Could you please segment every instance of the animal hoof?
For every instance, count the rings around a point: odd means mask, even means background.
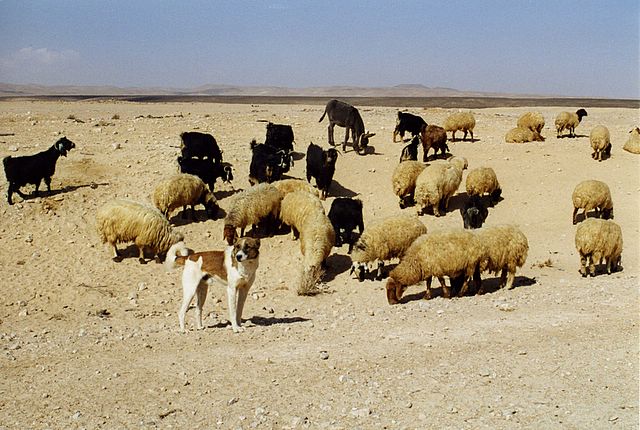
[[[147,261],[143,258],[139,258],[139,263],[142,264],[147,264]]]
[[[245,331],[245,328],[239,326],[237,327],[233,327],[234,334],[235,333],[240,333]]]
[[[121,256],[116,256],[112,258],[113,261],[118,263],[122,261],[123,259],[123,257]]]

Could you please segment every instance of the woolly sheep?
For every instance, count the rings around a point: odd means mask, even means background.
[[[459,112],[449,115],[445,120],[443,126],[446,132],[452,132],[452,141],[455,141],[455,133],[460,130],[464,131],[464,135],[462,139],[466,141],[467,133],[470,133],[471,139],[473,142],[473,130],[475,126],[476,120],[471,112]]]
[[[191,206],[192,215],[195,214],[194,206],[200,204],[204,206],[207,214],[210,218],[214,218],[219,208],[216,199],[202,179],[190,174],[177,174],[163,181],[157,185],[152,196],[154,205],[168,218],[172,211],[182,206],[185,212],[187,206]]]
[[[485,194],[489,194],[492,207],[499,200],[502,192],[501,188],[494,170],[489,167],[479,167],[469,171],[466,178],[466,191],[469,196],[478,196],[482,197]]]
[[[314,212],[307,217],[300,229],[300,245],[303,256],[303,269],[298,290],[298,295],[312,295],[318,292],[316,285],[318,281],[323,275],[323,269],[326,264],[326,260],[330,253],[335,243],[335,232],[329,219],[323,212]]]
[[[480,266],[480,272],[487,271],[496,274],[501,271],[500,286],[508,290],[512,288],[515,277],[516,269],[523,266],[526,260],[529,248],[527,238],[518,227],[511,225],[502,225],[482,228],[473,231],[475,232],[483,249],[483,254]],[[463,295],[464,291],[459,292]],[[482,287],[479,292],[482,293]]]
[[[508,131],[504,138],[507,143],[525,143],[535,141],[544,141],[544,139],[539,132],[532,130],[528,128],[523,128],[517,127]]]
[[[102,243],[108,243],[113,247],[114,253],[113,260],[118,262],[122,260],[116,245],[120,243],[133,241],[139,250],[139,262],[145,265],[144,252],[145,246],[154,252],[154,256],[164,254],[171,246],[184,238],[182,234],[173,230],[165,216],[157,209],[133,201],[116,199],[105,203],[96,213],[96,227]]]
[[[400,208],[402,209],[412,204],[414,200],[414,194],[416,179],[425,168],[425,164],[417,161],[403,161],[396,166],[392,175],[392,186],[394,194],[399,197],[400,201],[399,202]]]
[[[450,198],[457,190],[462,180],[462,173],[467,164],[466,159],[459,157],[452,157],[447,162],[434,163],[430,165],[416,178],[415,194],[414,194],[419,216],[427,210],[432,209],[435,216],[441,216],[445,214],[448,209],[448,203]]]
[[[417,237],[427,232],[425,225],[414,215],[403,214],[385,218],[378,222],[367,226],[353,248],[351,256],[352,262],[351,274],[357,270],[359,280],[363,282],[369,264],[378,261],[376,278],[381,279],[385,260],[401,257]]]
[[[543,115],[539,112],[526,112],[520,116],[517,122],[517,128],[527,129],[531,130],[539,134],[541,133],[543,128],[544,128],[545,122]]]
[[[611,150],[610,134],[608,128],[602,125],[597,125],[591,130],[590,135],[590,143],[593,150],[592,157],[593,159],[597,159],[598,161],[602,161],[602,156],[604,152],[609,157]]]
[[[597,217],[605,219],[613,219],[613,204],[609,187],[606,183],[596,180],[585,180],[577,185],[574,190],[572,196],[572,200],[574,208],[572,219],[574,225],[577,224],[577,215],[579,209],[583,209],[583,215],[586,220],[587,212],[595,209]]]
[[[311,215],[318,214],[325,214],[323,206],[319,198],[312,194],[305,191],[295,191],[285,195],[281,202],[280,211],[280,220],[285,224],[291,227],[292,232],[294,239],[299,236],[299,232],[306,221]]]
[[[261,183],[247,189],[236,195],[226,216],[224,222],[224,226],[223,237],[230,246],[234,243],[237,237],[237,228],[241,228],[240,236],[244,236],[244,231],[247,226],[251,225],[253,230],[261,220],[267,218],[267,230],[271,231],[274,226],[279,214],[282,195],[278,189],[272,185],[267,183]]]
[[[423,151],[423,162],[426,162],[428,158],[428,153],[431,148],[434,148],[434,157],[436,156],[439,149],[443,157],[449,149],[447,145],[447,135],[444,128],[434,125],[429,125],[423,129],[421,136]],[[466,137],[466,131],[465,133],[465,139]]]
[[[631,153],[640,154],[640,128],[636,127],[630,131],[630,135],[623,147],[623,149]]]
[[[281,193],[283,197],[292,192],[297,191],[304,191],[312,194],[319,197],[319,190],[311,185],[306,181],[301,179],[292,178],[288,179],[284,179],[272,182],[272,185],[276,187]]]
[[[575,241],[576,248],[580,255],[581,266],[579,271],[584,278],[588,275],[593,277],[596,273],[595,268],[596,263],[606,262],[606,269],[608,274],[623,269],[620,265],[623,242],[621,227],[613,221],[591,218],[581,223],[576,230]]]
[[[425,299],[430,299],[432,295],[431,288],[431,281],[433,277],[438,277],[443,287],[443,294],[445,298],[451,297],[451,290],[445,285],[443,277],[447,276],[451,279],[457,278],[462,280],[461,291],[466,290],[469,280],[476,274],[476,282],[479,282],[478,270],[483,254],[483,249],[477,235],[463,229],[449,230],[425,234],[416,239],[408,249],[398,265],[390,272],[386,287],[387,300],[391,305],[399,303],[406,288],[426,279],[426,288]]]
[[[574,113],[564,111],[559,113],[555,120],[555,125],[557,133],[557,137],[560,138],[562,131],[567,130],[569,131],[569,137],[576,137],[575,133],[575,129],[579,124],[584,116],[588,116],[587,111],[581,108]]]

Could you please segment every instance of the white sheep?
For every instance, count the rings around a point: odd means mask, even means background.
[[[207,186],[199,177],[189,174],[177,174],[159,183],[156,187],[153,193],[152,198],[154,205],[168,218],[172,211],[183,206],[183,214],[186,210],[187,206],[191,206],[192,217],[195,213],[195,205],[202,204],[205,208],[207,214],[210,218],[214,218],[219,208],[216,199]]]
[[[640,128],[636,127],[629,131],[630,135],[628,139],[624,144],[623,149],[631,153],[640,154]]]
[[[154,252],[154,256],[164,254],[174,244],[182,240],[184,235],[173,230],[166,217],[155,208],[128,200],[116,199],[108,202],[98,209],[96,216],[96,227],[102,243],[109,243],[114,249],[114,261],[122,261],[117,248],[117,243],[134,242],[139,251],[139,260],[141,264],[145,264],[144,249],[148,248]]]
[[[283,179],[270,183],[274,186],[282,193],[283,197],[292,192],[297,191],[304,191],[312,194],[319,197],[320,195],[319,190],[306,181],[302,179],[290,178],[288,179]]]
[[[400,201],[399,204],[401,209],[413,204],[416,179],[425,168],[425,164],[421,162],[410,160],[399,163],[396,167],[392,175],[392,188],[395,195],[399,197]]]
[[[508,290],[512,288],[515,277],[516,269],[523,266],[526,261],[529,247],[527,238],[519,228],[513,225],[503,225],[499,226],[485,227],[473,231],[478,237],[483,250],[483,254],[480,266],[480,272],[487,271],[497,274],[501,271],[500,286]],[[461,295],[465,293],[461,290]],[[479,292],[482,293],[482,287]]]
[[[469,171],[467,175],[465,184],[467,193],[470,197],[475,195],[481,197],[485,194],[489,194],[492,205],[499,201],[502,191],[495,172],[491,167],[479,167]]]
[[[326,264],[326,260],[330,253],[335,243],[335,232],[329,218],[322,212],[314,212],[307,217],[300,229],[300,245],[303,256],[303,264],[298,291],[298,295],[312,295],[318,293],[317,283],[323,275]]]
[[[325,210],[320,200],[317,196],[306,191],[295,191],[285,195],[280,206],[280,220],[285,224],[291,227],[292,233],[295,240],[298,236],[300,230],[308,217],[317,213],[325,215]]]
[[[596,273],[595,268],[596,263],[606,262],[606,269],[608,274],[622,269],[620,265],[623,246],[623,241],[622,232],[620,226],[613,221],[594,218],[589,218],[579,225],[576,230],[575,241],[576,248],[580,256],[581,264],[579,271],[584,278],[588,275],[593,277]]]
[[[246,227],[251,226],[254,231],[256,226],[260,221],[265,220],[267,233],[271,233],[276,227],[279,214],[282,195],[278,189],[271,184],[267,183],[262,183],[251,187],[237,194],[233,199],[224,221],[223,237],[229,245],[233,244],[237,237],[237,229],[240,228],[240,236],[243,236]]]
[[[445,299],[451,297],[453,291],[444,284],[444,277],[448,276],[452,280],[462,280],[462,286],[460,292],[466,291],[469,280],[477,274],[484,251],[477,235],[463,229],[455,229],[424,234],[416,239],[407,250],[400,262],[389,274],[386,286],[387,299],[390,305],[399,303],[406,288],[423,280],[426,280],[426,288],[425,299],[432,298],[431,283],[433,277],[439,278]]]
[[[376,223],[372,223],[367,226],[354,246],[351,256],[353,262],[351,273],[357,270],[359,280],[363,281],[369,269],[368,265],[377,262],[376,279],[382,279],[382,273],[385,261],[395,258],[400,258],[417,237],[427,232],[425,225],[414,215],[403,214],[385,218]]]
[[[467,161],[462,157],[452,157],[447,161],[435,162],[428,166],[417,178],[414,196],[416,203],[418,214],[419,216],[427,210],[432,209],[435,216],[441,216],[446,214],[450,197],[456,192],[462,180],[462,173],[467,165]]]
[[[591,130],[590,135],[590,143],[593,150],[592,157],[593,159],[597,159],[598,161],[602,161],[602,157],[603,153],[609,156],[611,151],[611,147],[610,134],[608,128],[602,125],[597,125]]]
[[[536,132],[540,134],[544,128],[545,122],[543,115],[539,112],[526,112],[520,116],[517,122],[517,128],[529,129]]]
[[[517,127],[508,131],[505,137],[505,142],[510,143],[525,143],[535,141],[544,141],[544,138],[537,131],[526,128]]]
[[[583,215],[586,220],[588,212],[595,209],[595,215],[600,218],[609,219],[613,219],[613,204],[609,187],[606,183],[596,180],[586,180],[579,183],[575,188],[572,195],[572,200],[574,208],[572,219],[574,225],[577,224],[577,215],[579,209],[583,209]]]
[[[444,122],[443,127],[447,132],[452,132],[452,141],[455,141],[455,133],[460,130],[464,131],[464,135],[462,140],[466,140],[467,134],[468,132],[473,142],[473,130],[475,126],[476,122],[475,118],[471,112],[458,112],[450,115],[446,118]]]
[[[581,108],[574,113],[564,111],[559,113],[555,120],[555,125],[557,133],[557,137],[560,138],[562,131],[567,130],[569,131],[569,137],[576,137],[575,133],[575,129],[579,124],[584,116],[588,116],[587,111]]]

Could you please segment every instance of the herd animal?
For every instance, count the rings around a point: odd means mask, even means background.
[[[315,295],[333,248],[346,244],[352,261],[351,271],[361,282],[374,270],[376,279],[383,279],[385,263],[397,259],[398,265],[387,274],[386,293],[389,304],[400,303],[406,287],[426,281],[425,298],[432,298],[432,278],[438,278],[445,297],[485,292],[481,278],[483,271],[500,275],[499,287],[513,288],[516,270],[524,265],[529,247],[527,237],[514,225],[484,226],[490,211],[502,198],[502,189],[495,170],[489,166],[472,168],[466,176],[466,196],[460,209],[464,228],[429,232],[419,217],[427,210],[438,216],[446,215],[451,197],[459,190],[468,161],[464,157],[448,155],[448,131],[453,142],[458,131],[474,140],[475,118],[471,112],[457,112],[446,118],[442,127],[427,123],[421,116],[399,111],[392,140],[411,132],[411,142],[404,147],[391,179],[393,192],[399,199],[400,210],[415,205],[418,214],[402,213],[364,225],[364,207],[361,199],[336,196],[327,215],[322,202],[328,197],[337,166],[338,154],[333,137],[334,125],[347,128],[341,151],[345,152],[350,135],[354,152],[364,154],[374,133],[367,132],[358,108],[338,100],[330,100],[319,121],[328,116],[328,149],[310,142],[306,152],[306,179],[282,177],[293,166],[294,134],[291,125],[267,123],[265,143],[258,144],[255,139],[250,144],[249,188],[232,196],[224,219],[222,236],[231,250],[245,243],[245,230],[251,229],[251,236],[278,234],[284,226],[290,226],[294,240],[299,239],[302,260],[298,294]],[[191,219],[195,214],[195,206],[202,205],[208,218],[216,219],[220,209],[213,191],[218,178],[229,183],[233,180],[232,165],[223,162],[222,151],[212,134],[191,131],[180,134],[179,173],[158,182],[151,196],[154,206],[129,200],[114,199],[101,206],[96,213],[96,226],[100,240],[113,248],[113,260],[121,261],[123,257],[116,245],[132,241],[137,247],[139,263],[147,263],[145,251],[161,260],[168,251],[170,265],[183,264],[183,303],[179,313],[180,327],[185,328],[184,318],[192,298],[196,298],[196,328],[202,328],[201,317],[209,276],[215,275],[228,286],[230,319],[234,331],[240,331],[242,307],[257,267],[257,254],[250,281],[243,284],[239,252],[227,255],[225,251],[208,251],[188,256],[183,234],[174,229],[168,219],[174,210],[181,208],[183,217],[191,208]],[[580,273],[584,276],[596,274],[595,264],[605,262],[607,274],[621,269],[622,231],[613,220],[613,204],[608,186],[603,181],[587,180],[577,184],[572,196],[574,225],[578,223],[578,210],[584,210],[583,219],[576,231],[575,244],[581,259]],[[13,192],[27,198],[19,189],[28,184],[35,184],[35,196],[43,178],[49,192],[57,160],[76,146],[64,136],[46,150],[33,155],[3,158],[4,170],[9,183],[7,199],[11,205]],[[544,118],[540,112],[526,112],[518,118],[517,126],[504,137],[507,142],[543,141]],[[610,132],[604,125],[591,129],[590,140],[594,159],[601,161],[611,155]],[[587,114],[583,108],[573,113],[561,112],[555,120],[557,136],[567,129],[570,137],[575,137],[575,129]],[[632,129],[625,150],[640,153],[640,127]],[[431,148],[442,156],[445,160],[429,160],[428,153]],[[418,161],[418,147],[421,143],[423,153],[422,162]],[[229,272],[238,269],[238,278],[232,281]],[[246,290],[230,291],[240,282]],[[587,216],[594,209],[596,218]]]

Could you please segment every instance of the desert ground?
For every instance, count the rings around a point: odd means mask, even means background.
[[[382,281],[367,280],[361,283],[348,274],[351,263],[346,247],[334,248],[321,286],[324,292],[311,298],[295,294],[300,271],[300,247],[287,233],[262,239],[260,269],[243,314],[246,332],[234,334],[227,320],[226,291],[210,288],[204,330],[193,331],[193,309],[187,315],[188,333],[178,332],[177,311],[181,301],[180,269],[168,274],[160,263],[139,264],[134,247],[125,245],[127,259],[112,262],[109,247],[101,243],[95,230],[95,210],[113,197],[149,202],[156,183],[177,171],[180,132],[192,130],[213,133],[235,171],[232,185],[218,182],[215,193],[223,210],[228,207],[234,193],[248,187],[249,142],[265,136],[265,122],[292,124],[296,137],[296,162],[289,177],[305,178],[304,154],[309,141],[327,147],[327,120],[318,122],[325,104],[82,101],[5,99],[0,101],[0,156],[32,154],[46,149],[64,134],[77,145],[67,156],[60,158],[52,181],[53,195],[22,200],[9,207],[6,180],[0,181],[0,429],[265,428],[267,429],[638,429],[639,386],[640,157],[621,150],[630,130],[639,124],[639,108],[536,105],[471,109],[476,118],[475,142],[449,142],[452,154],[467,157],[470,167],[489,166],[496,170],[505,198],[490,210],[486,225],[517,224],[527,236],[530,247],[525,267],[518,271],[514,290],[496,290],[497,278],[484,274],[490,293],[450,299],[423,300],[424,283],[410,287],[401,305],[389,306]],[[327,212],[335,196],[357,196],[364,204],[365,225],[400,211],[389,181],[403,146],[391,141],[398,106],[358,105],[368,130],[375,132],[368,155],[361,156],[350,150],[340,155],[329,198],[323,203]],[[571,193],[578,182],[590,178],[605,181],[612,191],[615,220],[623,230],[622,272],[582,279],[574,242]],[[195,223],[180,219],[178,211],[170,218],[194,250],[222,249],[222,219],[205,220],[201,206]],[[514,126],[519,115],[528,110],[542,111],[547,123],[542,133],[547,141],[526,144],[504,144],[504,134]],[[590,158],[589,132],[598,123],[612,131],[613,155],[601,163]],[[578,137],[556,139],[554,118],[561,111],[586,107],[588,115],[576,129]],[[464,200],[464,180],[445,217],[421,216],[430,231],[463,226],[458,209]],[[441,124],[456,107],[409,108],[431,124]],[[344,137],[344,129],[336,127],[336,142]]]

